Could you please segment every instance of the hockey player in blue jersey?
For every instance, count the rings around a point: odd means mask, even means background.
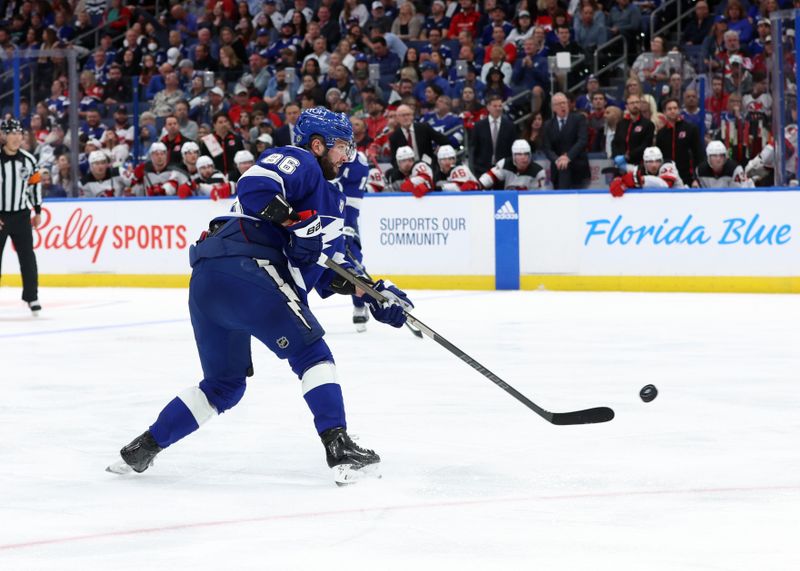
[[[302,382],[303,395],[311,411],[337,484],[347,484],[376,469],[380,459],[375,452],[357,446],[347,435],[344,405],[332,354],[323,338],[324,331],[307,305],[307,293],[314,287],[323,299],[336,293],[347,295],[356,293],[353,286],[323,265],[327,256],[352,269],[344,259],[343,218],[346,199],[339,188],[331,183],[345,159],[353,153],[352,127],[346,116],[320,108],[304,110],[294,128],[295,146],[268,149],[238,181],[238,199],[229,215],[212,219],[208,230],[189,251],[193,270],[189,291],[189,309],[204,376],[198,386],[188,388],[166,405],[149,429],[120,450],[122,459],[108,468],[112,473],[145,472],[159,452],[198,429],[204,422],[236,405],[245,393],[246,377],[253,374],[250,353],[250,337],[256,337],[280,358],[285,359]],[[391,300],[385,304],[366,299],[375,320],[400,328],[406,320],[403,310],[413,307],[405,294],[389,282],[378,280],[374,286]]]
[[[365,191],[370,169],[368,165],[366,156],[361,152],[357,152],[353,160],[342,164],[336,183],[346,197],[344,224],[345,257],[362,274],[366,274],[363,261],[358,223],[361,205]],[[358,332],[366,332],[366,324],[369,318],[366,303],[362,297],[353,295],[353,322]]]

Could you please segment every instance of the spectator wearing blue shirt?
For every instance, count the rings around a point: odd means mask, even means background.
[[[753,38],[754,31],[752,23],[745,12],[743,7],[739,0],[729,0],[726,8],[724,12],[724,20],[727,22],[728,30],[736,31],[739,35],[740,43],[744,45],[748,44]]]
[[[450,18],[445,14],[446,6],[444,0],[434,0],[431,6],[431,14],[425,18],[421,35],[421,39],[430,39],[430,31],[437,28],[445,36],[450,24]]]
[[[638,6],[631,4],[631,0],[616,0],[616,5],[612,7],[609,13],[609,31],[612,36],[622,35],[626,40],[630,52],[635,36],[639,33],[641,26],[641,13]]]
[[[604,12],[595,10],[591,4],[586,4],[581,7],[580,13],[580,17],[575,19],[574,24],[574,36],[576,43],[582,47],[585,51],[593,52],[597,46],[604,44],[607,40],[607,31]]]
[[[463,91],[467,87],[472,88],[475,95],[475,100],[482,102],[485,100],[486,86],[479,78],[479,69],[472,63],[467,63],[466,77],[455,82],[451,89],[452,97],[461,100]]]
[[[694,88],[689,88],[684,91],[683,100],[683,108],[681,112],[681,115],[684,120],[693,124],[698,128],[699,132],[702,132],[706,114],[699,108],[699,97],[697,92]]]
[[[534,37],[530,37],[523,41],[523,49],[521,54],[517,58],[514,65],[511,79],[511,83],[516,91],[528,91],[540,88],[537,90],[538,96],[543,97],[549,86],[549,78],[547,58],[542,56],[537,55],[536,45],[536,41]]]
[[[172,22],[170,29],[179,31],[183,40],[184,41],[197,36],[198,28],[197,18],[195,14],[187,11],[181,3],[173,5],[170,9],[170,14],[172,17]]]
[[[483,46],[488,46],[493,40],[493,28],[498,27],[502,27],[507,38],[513,29],[513,25],[507,21],[505,12],[501,6],[497,5],[492,10],[490,14],[490,20],[484,28],[481,35],[481,42]]]
[[[422,116],[421,121],[430,124],[436,131],[447,135],[450,140],[450,144],[458,149],[463,143],[464,135],[464,124],[462,119],[452,113],[452,101],[450,97],[446,95],[439,95],[435,101],[435,110]]]
[[[748,49],[751,56],[755,56],[763,52],[767,37],[771,36],[771,25],[769,20],[765,18],[758,19],[756,30],[758,36],[750,42]]]
[[[81,138],[101,140],[106,129],[105,125],[102,123],[99,111],[95,109],[91,109],[86,112],[86,120],[80,125],[79,132]]]
[[[414,88],[413,94],[416,99],[422,103],[426,101],[425,94],[425,89],[430,85],[437,85],[441,90],[443,94],[450,94],[450,88],[449,83],[445,79],[438,75],[438,68],[433,62],[427,61],[421,65],[422,79]]]
[[[442,30],[435,28],[430,30],[428,36],[429,43],[420,48],[420,55],[425,53],[429,54],[435,51],[441,54],[441,55],[449,68],[452,63],[452,51],[448,46],[442,43]]]
[[[97,83],[101,84],[105,84],[108,78],[108,73],[109,63],[108,65],[105,51],[101,48],[99,48],[92,53],[92,58],[87,61],[84,68],[85,71],[90,71],[94,76]]]
[[[391,89],[391,84],[395,83],[401,64],[401,60],[397,55],[389,50],[386,40],[382,37],[377,37],[372,42],[373,53],[368,62],[371,64],[378,64],[380,71],[380,79],[379,83],[382,90],[387,91]]]
[[[713,17],[710,15],[708,3],[704,0],[699,0],[695,6],[695,10],[694,17],[690,19],[684,30],[681,42],[685,45],[701,46],[707,37],[711,36],[711,31],[713,24]]]

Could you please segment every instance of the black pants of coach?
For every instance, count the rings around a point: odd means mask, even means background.
[[[33,236],[30,209],[16,212],[0,212],[0,221],[2,225],[0,229],[0,264],[2,264],[2,255],[8,238],[10,237],[18,256],[23,285],[22,300],[28,302],[38,300],[38,271],[33,246]],[[2,270],[0,266],[0,276],[2,276]]]

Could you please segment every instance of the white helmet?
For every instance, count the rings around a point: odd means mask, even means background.
[[[513,142],[511,149],[512,155],[521,154],[531,154],[531,149],[530,145],[526,140],[522,139],[518,139]]]
[[[213,160],[208,156],[204,155],[199,157],[195,166],[199,169],[208,166],[214,166]]]
[[[244,162],[254,162],[254,156],[249,151],[245,150],[240,150],[235,154],[234,159],[234,163],[237,165]]]
[[[727,149],[724,144],[720,141],[711,141],[706,148],[706,152],[707,156],[720,155],[727,155]]]
[[[149,154],[152,155],[152,153],[157,152],[162,152],[166,153],[167,149],[163,142],[159,142],[158,141],[151,144],[149,151]]]
[[[663,162],[663,155],[659,147],[652,146],[645,149],[643,153],[643,158],[644,162],[652,162],[656,161]]]
[[[93,164],[99,162],[103,162],[108,161],[107,155],[102,151],[92,151],[89,155],[88,160],[89,164]]]
[[[411,159],[415,158],[413,150],[410,146],[402,146],[397,149],[396,154],[396,159],[398,162],[404,160]]]
[[[194,141],[188,141],[183,144],[181,148],[181,153],[183,157],[189,152],[194,152],[199,153],[199,146]]]
[[[438,148],[437,153],[437,159],[439,160],[453,158],[451,159],[456,159],[456,152],[454,148],[450,145],[443,145]]]

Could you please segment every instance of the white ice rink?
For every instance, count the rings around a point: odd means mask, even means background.
[[[430,340],[371,322],[368,334],[354,333],[346,299],[313,303],[339,365],[351,431],[381,454],[383,478],[342,489],[334,486],[296,378],[260,344],[252,345],[256,374],[240,404],[162,454],[146,474],[121,477],[103,472],[122,446],[147,428],[165,403],[201,378],[183,290],[43,289],[43,316],[32,319],[19,300],[19,288],[0,288],[0,570],[129,569],[319,569],[800,570],[800,296],[508,292],[413,292],[418,316],[540,405],[558,411],[609,405],[618,414],[610,424],[553,427]],[[650,405],[638,399],[639,388],[653,382],[661,393]]]

